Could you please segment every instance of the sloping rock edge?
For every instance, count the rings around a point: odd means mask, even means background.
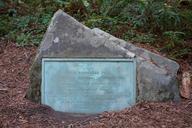
[[[41,90],[40,92],[41,84],[41,59],[44,57],[69,57],[67,58],[76,57],[102,57],[106,58],[108,57],[112,57],[127,58],[132,57],[136,55],[135,59],[137,63],[137,102],[144,101],[161,101],[174,100],[178,101],[180,98],[179,94],[177,77],[177,73],[179,66],[176,62],[151,52],[142,48],[139,48],[130,43],[115,37],[97,28],[91,29],[88,28],[74,19],[74,18],[70,16],[61,10],[58,10],[54,15],[49,26],[41,44],[33,64],[30,70],[30,86],[26,94],[26,98],[36,102],[40,103],[41,99]],[[55,43],[59,44],[60,43],[64,44],[68,39],[73,43],[78,43],[82,45],[79,45],[88,49],[92,48],[91,52],[97,51],[97,54],[94,55],[83,52],[79,56],[79,52],[76,48],[75,50],[67,49],[65,53],[60,46],[59,50],[53,51],[52,46]],[[67,33],[69,30],[72,31],[71,36],[66,38],[60,42],[59,38],[53,34],[65,34],[59,37],[63,38],[63,36],[68,36]],[[62,26],[58,26],[62,28],[60,31],[57,24],[65,23]],[[98,52],[97,50],[103,48],[104,53],[101,51]],[[72,39],[77,38],[76,41]],[[82,29],[84,31],[78,31]],[[70,45],[75,48],[74,45]]]

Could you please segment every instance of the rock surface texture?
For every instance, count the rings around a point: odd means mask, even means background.
[[[177,79],[177,72],[180,66],[175,62],[166,58],[153,53],[144,49],[137,47],[130,43],[123,40],[117,38],[99,29],[90,29],[83,25],[67,14],[60,10],[55,13],[55,14],[48,28],[40,47],[34,62],[31,68],[30,79],[30,87],[28,90],[26,97],[31,100],[37,102],[41,102],[41,90],[40,92],[41,84],[41,62],[42,58],[50,57],[63,58],[85,57],[94,58],[122,58],[133,57],[134,55],[137,63],[137,101],[155,101],[176,100],[180,100]]]

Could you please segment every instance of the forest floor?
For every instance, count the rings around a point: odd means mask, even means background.
[[[0,128],[23,128],[30,127],[35,128],[44,127],[48,128],[49,127],[54,128],[64,127],[71,128],[75,127],[98,128],[117,128],[115,127],[122,128],[132,127],[135,128],[175,128],[192,128],[192,100],[185,100],[183,99],[179,102],[149,103],[140,103],[133,107],[128,109],[123,110],[119,112],[104,113],[100,115],[81,117],[73,117],[68,114],[56,112],[50,108],[46,106],[34,103],[24,98],[26,93],[26,91],[29,86],[29,69],[35,55],[37,47],[34,46],[18,47],[13,43],[9,42],[0,41]]]

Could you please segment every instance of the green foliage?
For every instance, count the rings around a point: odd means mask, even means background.
[[[0,37],[6,35],[8,32],[9,34],[9,30],[10,32],[12,28],[12,25],[11,25],[9,16],[5,15],[4,16],[0,16]]]
[[[120,12],[124,9],[129,2],[129,0],[119,0],[121,1],[117,0],[101,0],[99,4],[100,8],[99,6],[100,12],[99,10],[100,14],[101,14],[105,16],[111,16],[113,17],[118,15],[119,13]]]
[[[170,58],[177,60],[176,59],[182,58],[186,56],[190,53],[192,53],[192,49],[186,47],[184,48],[176,49],[170,53],[169,54]]]
[[[84,24],[91,28],[95,28],[96,27],[101,28],[106,31],[110,32],[112,29],[110,26],[118,25],[117,24],[117,20],[113,18],[100,16],[101,17],[95,16],[91,17],[90,19],[86,20]]]
[[[182,44],[183,38],[185,35],[186,34],[182,32],[172,31],[166,31],[168,32],[164,32],[163,35],[164,36],[167,43],[167,46],[165,46],[169,49],[170,49],[176,46],[177,44],[178,46],[181,42]]]
[[[174,31],[166,31],[168,32],[164,32],[163,35],[165,43],[164,48],[163,46],[162,50],[166,50],[169,54],[171,58],[175,59],[180,58],[186,55],[191,52],[192,52],[192,49],[186,45],[185,44],[184,38],[185,34],[186,33]]]
[[[28,43],[27,40],[28,42],[31,34],[30,33],[24,34],[26,33],[22,33],[16,37],[16,41],[18,45],[23,46]]]
[[[124,35],[124,38],[127,40],[131,40],[135,42],[148,43],[154,43],[155,41],[155,35],[154,35],[150,33],[137,33],[132,30],[128,30]]]
[[[88,26],[92,28],[97,27],[126,40],[130,40],[134,42],[149,43],[155,46],[159,46],[167,52],[174,58],[181,57],[192,51],[191,49],[184,45],[184,41],[192,36],[192,2],[189,1],[188,5],[183,5],[181,0],[170,1],[166,0],[21,0],[10,0],[4,1],[0,0],[0,9],[3,8],[7,11],[2,12],[4,13],[0,16],[0,35],[16,41],[17,44],[22,46],[27,45],[33,44],[38,45],[41,40],[44,33],[47,27],[54,12],[59,9],[62,9]],[[175,53],[175,48],[177,50]]]
[[[190,10],[185,10],[187,9],[183,10],[180,12],[180,13],[182,24],[180,29],[183,31],[185,31],[185,32],[187,36],[187,37],[191,37],[192,35],[192,9]]]
[[[0,8],[4,8],[5,6],[5,2],[2,0],[0,0]]]
[[[70,15],[74,15],[72,16],[80,20],[81,21],[83,21],[85,17],[89,16],[88,15],[88,12],[92,10],[90,10],[90,5],[88,1],[86,0],[66,0],[65,3],[65,11],[67,11]]]
[[[121,14],[121,18],[122,16],[126,21],[131,22],[132,26],[135,28],[141,28],[142,26],[143,31],[148,32],[150,31],[153,32],[157,33],[165,31],[174,29],[180,22],[180,18],[178,13],[177,12],[176,8],[173,7],[168,5],[163,2],[156,1],[150,0],[147,0],[143,1],[133,2],[126,7]]]
[[[41,24],[48,24],[47,22],[43,22],[41,23],[41,18],[37,18],[33,16],[22,16],[20,17],[15,17],[11,19],[12,28],[13,30],[9,32],[6,36],[10,39],[15,39],[15,40],[17,44],[22,46],[32,44],[38,44],[40,41],[39,36],[43,34],[45,27],[41,27]],[[44,21],[46,19],[42,20]]]
[[[9,8],[7,8],[7,12],[0,17],[0,36],[3,36],[8,38],[9,39],[16,41],[17,44],[21,46],[33,44],[34,45],[38,45],[42,39],[44,33],[50,21],[53,14],[57,9],[59,3],[57,3],[62,1],[55,0],[55,4],[53,6],[49,6],[44,8],[42,6],[46,3],[53,3],[48,0],[42,1],[29,1],[25,0],[21,2],[23,3],[18,3],[21,1],[8,1],[14,5],[14,6]],[[22,13],[20,13],[20,7],[19,6],[25,7],[21,9],[26,10],[24,9],[30,10],[26,15]],[[15,5],[20,5],[16,6],[16,8]]]
[[[157,27],[160,28],[161,31],[174,30],[176,26],[177,27],[181,22],[181,20],[179,14],[175,8],[167,5],[165,5],[162,9],[158,10],[158,11],[155,15],[155,17],[154,15],[156,21],[155,22],[157,23]]]

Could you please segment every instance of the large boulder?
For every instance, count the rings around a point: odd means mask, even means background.
[[[123,40],[117,38],[99,29],[90,29],[85,26],[61,10],[60,10],[55,13],[44,37],[34,62],[31,68],[30,77],[30,87],[28,90],[26,97],[31,100],[37,102],[41,102],[41,61],[43,57],[69,58],[79,57],[100,58],[120,58],[135,57],[137,64],[137,101],[156,101],[175,100],[179,100],[179,94],[177,80],[177,72],[180,66],[175,62],[166,58],[153,53],[144,49],[137,47],[130,43]]]

